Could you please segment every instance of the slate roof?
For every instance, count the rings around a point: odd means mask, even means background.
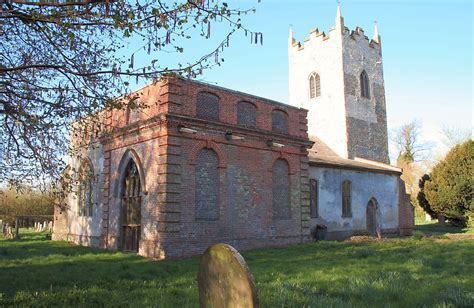
[[[350,159],[340,157],[327,145],[316,136],[310,136],[309,139],[315,143],[309,151],[309,165],[322,166],[359,171],[363,171],[381,173],[387,173],[401,175],[402,169],[383,163],[360,158]]]

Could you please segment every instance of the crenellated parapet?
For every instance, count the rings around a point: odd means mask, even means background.
[[[299,51],[304,49],[307,44],[316,45],[330,42],[333,39],[351,39],[361,43],[362,44],[367,44],[371,48],[380,48],[381,40],[378,30],[377,24],[375,24],[374,33],[372,39],[365,35],[363,28],[357,26],[354,30],[351,30],[345,26],[343,17],[341,16],[340,7],[338,7],[334,26],[330,27],[327,35],[325,31],[320,32],[318,28],[313,28],[310,32],[308,37],[301,42],[295,40],[292,29],[290,29],[289,44],[289,50],[295,50]]]

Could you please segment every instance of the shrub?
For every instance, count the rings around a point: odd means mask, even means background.
[[[474,211],[473,198],[473,193],[474,181],[473,177],[474,163],[474,141],[469,140],[464,143],[456,146],[447,154],[445,158],[434,167],[429,180],[424,183],[424,193],[431,209],[434,213],[441,214],[453,223],[459,225],[466,225]]]

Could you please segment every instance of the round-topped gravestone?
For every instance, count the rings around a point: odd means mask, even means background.
[[[215,244],[207,249],[202,258],[198,273],[198,285],[199,291],[200,307],[207,308],[219,308],[224,307],[228,308],[237,307],[258,307],[258,300],[257,293],[253,277],[245,261],[238,251],[229,245],[225,244]]]

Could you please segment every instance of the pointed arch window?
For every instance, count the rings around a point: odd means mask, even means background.
[[[140,177],[137,165],[131,158],[125,170],[125,175],[122,184],[122,211],[121,220],[122,228],[121,249],[124,251],[129,251],[138,252],[141,234],[141,202],[142,193]]]
[[[345,180],[342,184],[342,217],[352,217],[351,202],[351,183],[349,180]]]
[[[79,216],[92,216],[93,210],[93,183],[94,175],[92,165],[88,162],[84,162],[80,169],[79,178]]]
[[[272,180],[273,202],[273,219],[286,219],[291,218],[290,201],[290,187],[289,166],[286,160],[281,159],[277,159],[273,165],[272,174]]]
[[[367,74],[364,69],[361,74],[360,77],[361,96],[365,98],[370,98],[370,94],[369,79]]]
[[[210,149],[202,149],[199,154],[196,161],[195,184],[195,216],[196,220],[219,220],[219,171],[218,169],[219,161],[216,152]]]
[[[321,91],[320,78],[319,74],[316,73],[312,73],[310,76],[309,80],[310,92],[310,99],[312,99],[321,96]]]

